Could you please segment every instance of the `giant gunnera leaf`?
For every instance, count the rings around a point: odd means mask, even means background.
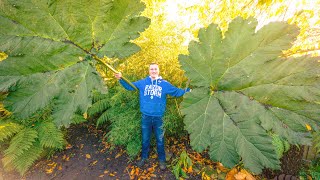
[[[190,134],[191,144],[194,149],[200,152],[208,148],[210,157],[228,167],[232,167],[242,161],[245,167],[256,173],[260,173],[263,168],[269,168],[278,169],[280,163],[272,144],[272,140],[267,132],[271,131],[286,139],[293,144],[310,144],[310,138],[305,125],[310,125],[314,130],[318,130],[319,125],[320,105],[320,68],[319,57],[284,57],[281,52],[290,48],[299,32],[298,27],[282,22],[272,22],[256,31],[257,21],[252,18],[246,19],[236,18],[229,25],[229,29],[223,36],[217,25],[213,24],[199,31],[199,42],[194,41],[189,44],[189,55],[180,55],[179,60],[186,74],[191,80],[193,87],[192,92],[187,94],[182,104],[182,111],[185,115],[186,128]]]
[[[5,101],[6,107],[18,117],[25,119],[49,104],[53,104],[53,115],[55,123],[59,126],[68,126],[73,118],[75,112],[86,112],[91,102],[91,90],[106,91],[103,82],[95,68],[95,60],[100,59],[104,56],[122,58],[129,56],[139,50],[138,46],[129,41],[136,38],[150,24],[149,19],[139,16],[145,6],[139,0],[72,0],[68,1],[44,0],[2,0],[0,4],[0,51],[6,54],[7,58],[0,62],[0,91],[10,92]]]

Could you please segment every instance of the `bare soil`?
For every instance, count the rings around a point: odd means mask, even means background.
[[[9,180],[23,179],[30,180],[44,180],[48,179],[61,180],[67,180],[78,179],[76,180],[109,179],[159,179],[174,180],[175,177],[169,168],[161,172],[156,158],[150,158],[148,163],[141,170],[135,166],[139,159],[131,160],[125,152],[120,147],[112,149],[106,143],[101,141],[105,133],[101,130],[97,130],[92,126],[83,123],[82,125],[72,126],[68,129],[68,144],[65,150],[55,153],[54,156],[48,159],[43,159],[39,161],[22,177],[17,173],[13,172],[8,173],[3,171],[3,169],[0,165],[0,179]],[[156,157],[155,152],[151,152],[150,157]],[[192,177],[192,179],[201,179],[201,177]]]

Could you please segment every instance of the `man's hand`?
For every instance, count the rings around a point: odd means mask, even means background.
[[[120,80],[122,77],[122,73],[120,72],[116,73],[114,75],[116,79]]]

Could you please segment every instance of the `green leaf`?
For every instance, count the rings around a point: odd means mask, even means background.
[[[40,144],[42,147],[53,148],[62,149],[64,144],[64,142],[63,133],[57,128],[53,122],[42,122],[38,129],[39,138]]]
[[[313,150],[314,148],[315,152],[320,153],[320,131],[316,132],[315,132],[312,134],[313,138],[312,142],[313,146]]]
[[[104,111],[106,112],[103,112],[97,120],[96,125],[98,127],[104,124],[108,121],[108,111]]]
[[[0,125],[0,142],[5,140],[6,139],[10,138],[12,136],[18,132],[24,127],[16,123],[8,122],[1,122]]]
[[[103,99],[102,99],[98,101],[93,104],[92,105],[89,110],[88,112],[89,116],[92,116],[96,114],[105,112],[110,105],[109,104],[109,99],[107,98]]]
[[[53,101],[54,103],[54,109],[53,113],[54,121],[58,127],[62,125],[67,126],[70,124],[75,112],[79,110],[82,113],[86,112],[92,101],[91,92],[94,89],[101,91],[104,91],[104,86],[101,79],[94,68],[87,62],[81,62],[60,71],[44,73],[45,74],[40,73],[34,74],[21,79],[14,88],[18,89],[10,93],[5,101],[8,109],[13,112],[19,117],[26,118],[30,116],[38,110],[43,108]]]
[[[104,5],[110,7],[110,11],[106,11],[107,8],[101,7],[101,16],[97,16],[94,24],[97,31],[94,38],[96,43],[95,46],[99,47],[99,55],[106,55],[109,57],[117,57],[121,58],[129,56],[134,53],[141,49],[137,46],[129,41],[141,36],[139,33],[149,26],[150,22],[149,18],[139,16],[142,11],[144,10],[145,6],[143,3],[138,0],[134,0],[130,1],[126,0],[119,0],[115,1],[110,1]]]
[[[82,116],[84,115],[74,114],[74,116],[71,123],[74,124],[78,124],[88,121]]]
[[[12,86],[21,78],[18,76],[2,76],[4,77],[0,77],[0,92],[7,92],[11,86]]]
[[[33,164],[36,160],[41,157],[41,153],[43,152],[43,148],[40,144],[39,142],[35,142],[30,149],[24,151],[18,158],[14,159],[12,163],[13,167],[15,167],[21,175],[24,175],[27,171]]]
[[[210,85],[213,80],[217,78],[214,73],[217,65],[223,66],[222,58],[223,58],[222,46],[221,42],[222,36],[219,30],[217,25],[211,25],[206,29],[201,29],[199,32],[199,41],[201,41],[201,45],[199,42],[192,41],[189,46],[189,50],[190,56],[183,55],[179,55],[179,59],[187,76],[192,80],[192,84],[196,86],[206,86]],[[212,61],[215,61],[216,66],[212,66]],[[206,38],[210,38],[207,41]]]
[[[293,144],[310,144],[310,134],[305,127],[307,123],[315,130],[319,130],[319,123],[318,116],[320,112],[320,93],[319,89],[320,85],[319,76],[320,72],[319,57],[281,57],[282,51],[290,48],[299,32],[297,27],[283,22],[273,22],[256,31],[257,21],[252,18],[246,19],[236,18],[230,24],[224,38],[222,38],[221,32],[216,25],[212,24],[208,27],[199,31],[199,42],[192,41],[189,46],[189,55],[180,55],[178,59],[194,87],[192,92],[187,94],[182,104],[182,112],[186,115],[185,120],[186,128],[190,134],[191,144],[194,149],[200,152],[208,148],[210,157],[231,168],[242,159],[245,167],[256,173],[260,173],[264,167],[275,169],[281,168],[270,138],[266,132],[271,130]]]
[[[104,0],[82,1],[71,0],[66,3],[62,1],[51,1],[35,0],[19,1],[3,0],[0,6],[0,51],[8,55],[6,59],[0,62],[0,91],[9,91],[9,95],[5,105],[19,117],[25,118],[54,101],[55,106],[54,115],[55,121],[58,126],[68,126],[75,111],[85,112],[91,103],[90,95],[92,90],[104,91],[102,80],[93,66],[93,60],[83,58],[87,56],[96,58],[105,56],[120,58],[127,57],[141,49],[130,41],[137,38],[144,29],[148,27],[150,19],[139,16],[145,5],[137,0]]]
[[[209,154],[212,159],[222,162],[224,166],[231,167],[237,164],[241,157],[250,170],[257,172],[259,168],[263,168],[263,166],[272,168],[279,167],[279,162],[275,155],[273,157],[274,149],[271,145],[271,139],[258,123],[259,117],[258,113],[263,113],[264,109],[259,103],[252,101],[247,97],[239,93],[233,92],[217,92],[213,95],[210,95],[208,90],[198,88],[187,94],[183,104],[183,108],[182,112],[187,115],[185,120],[186,128],[190,134],[191,144],[194,149],[201,152],[209,146],[210,146]],[[258,112],[255,115],[252,111]]]
[[[35,142],[37,137],[38,137],[38,134],[36,130],[29,128],[25,128],[18,133],[11,139],[9,147],[4,152],[4,157],[2,160],[2,161],[5,167],[6,166],[10,164],[16,159],[24,153],[24,151],[29,150],[29,148],[31,148],[33,143]]]
[[[63,77],[60,85],[61,91],[57,96],[54,102],[55,103],[53,115],[55,123],[59,126],[63,125],[66,126],[71,123],[75,112],[82,114],[86,112],[92,102],[92,90],[97,90],[103,92],[104,90],[103,84],[101,78],[96,71],[90,64],[86,63],[81,63],[72,67],[72,69],[63,71]]]

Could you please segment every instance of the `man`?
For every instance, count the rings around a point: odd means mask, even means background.
[[[150,146],[150,139],[153,130],[156,137],[158,158],[159,158],[160,169],[163,170],[166,168],[166,160],[164,144],[163,116],[165,111],[166,105],[166,95],[170,95],[176,97],[180,97],[191,90],[188,88],[184,90],[176,87],[172,85],[161,77],[159,74],[160,72],[158,64],[152,62],[149,66],[149,76],[144,79],[134,82],[133,81],[133,85],[139,90],[140,110],[142,114],[141,126],[142,128],[142,148],[141,161],[137,165],[140,167],[142,167],[148,159]],[[128,90],[136,90],[122,79],[121,80],[122,75],[120,72],[114,75],[120,82],[123,87]]]

